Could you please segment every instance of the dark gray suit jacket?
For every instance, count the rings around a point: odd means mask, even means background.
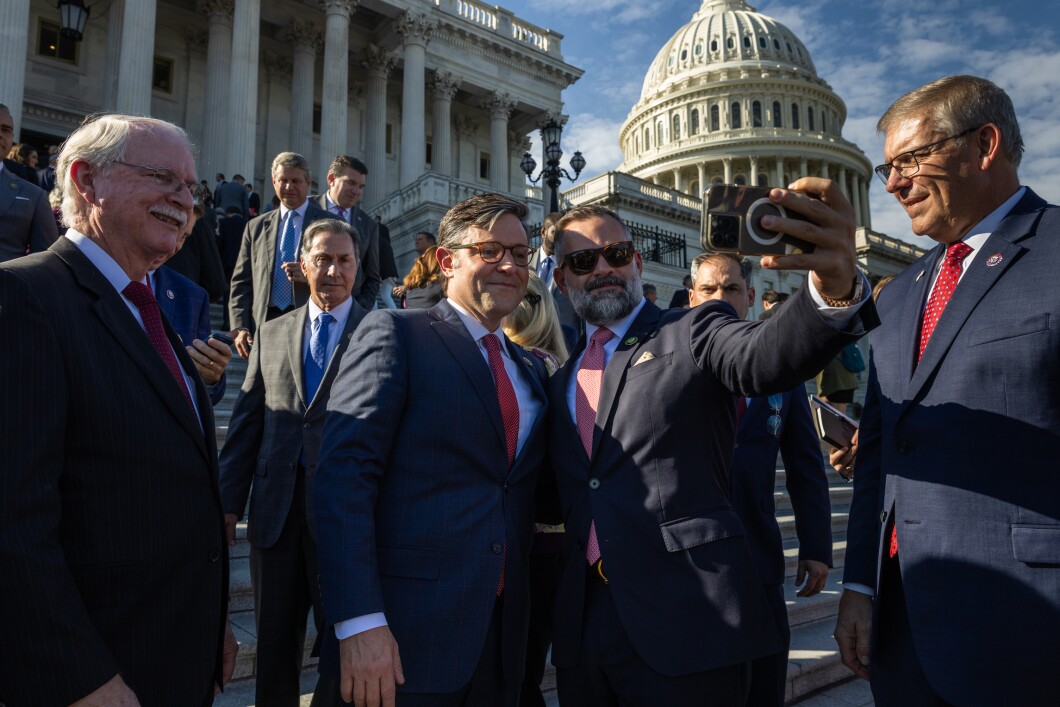
[[[212,695],[214,681],[220,679],[220,649],[227,612],[227,547],[218,488],[213,414],[207,392],[175,332],[165,323],[168,339],[193,382],[201,423],[119,294],[73,243],[62,237],[47,251],[0,265],[0,381],[0,420],[0,598],[0,703],[23,705],[65,705],[90,693],[120,672],[142,704],[201,705]]]
[[[918,365],[915,361],[922,313],[944,245],[939,245],[903,272],[881,292],[879,304],[883,325],[873,335],[866,402],[861,425],[843,581],[875,586],[888,538],[883,534],[892,513],[897,526],[901,575],[913,640],[926,677],[940,697],[953,704],[1053,705],[1060,693],[1060,675],[1055,666],[1060,620],[1060,327],[1060,211],[1029,190],[986,241],[959,282]]]
[[[449,693],[469,683],[480,656],[496,601],[496,589],[504,561],[506,563],[502,629],[505,642],[500,648],[504,674],[514,693],[514,700],[522,675],[529,607],[527,561],[532,542],[534,491],[544,454],[546,409],[544,363],[509,342],[508,352],[519,365],[526,384],[545,405],[519,455],[509,466],[497,394],[487,362],[448,300],[429,310],[379,310],[369,313],[344,357],[330,399],[316,482],[315,502],[321,589],[329,627],[321,657],[321,672],[337,675],[337,643],[330,625],[367,614],[383,611],[400,648],[406,683],[398,691]]]
[[[215,199],[214,208],[221,208],[223,213],[230,207],[236,207],[245,220],[250,218],[249,209],[249,195],[244,185],[234,181],[227,181],[215,190]]]
[[[307,518],[312,529],[311,492],[328,400],[339,364],[365,311],[354,301],[351,310],[315,397],[308,401],[304,383],[303,339],[308,310],[307,305],[264,324],[259,331],[249,361],[246,377],[232,415],[227,439],[220,457],[220,475],[221,493],[225,511],[242,517],[250,496],[248,541],[257,547],[268,548],[275,544],[289,515],[301,453],[305,452]]]
[[[355,206],[350,211],[350,222],[359,234],[359,266],[352,294],[366,311],[370,311],[374,308],[381,284],[380,265],[379,224],[359,207]],[[321,209],[334,219],[339,216],[327,211],[327,195],[323,194],[311,200]]]
[[[245,227],[238,257],[232,277],[229,304],[230,324],[233,329],[245,327],[254,333],[257,327],[264,323],[271,298],[272,283],[281,218],[281,209],[277,208],[249,221]],[[315,220],[328,218],[329,214],[318,207],[313,200],[309,200],[302,224],[302,233]],[[308,285],[294,282],[294,306],[298,307],[308,303],[309,291]]]
[[[45,251],[58,237],[56,224],[46,193],[37,186],[15,176],[5,168],[0,175],[0,263],[25,255],[28,248],[32,252]]]
[[[585,549],[591,521],[595,523],[611,594],[624,628],[638,653],[655,671],[675,677],[743,662],[783,649],[739,519],[730,501],[729,467],[734,443],[735,391],[756,396],[790,388],[814,374],[847,342],[854,341],[875,323],[875,310],[869,301],[843,332],[823,320],[805,287],[771,321],[762,323],[737,320],[730,305],[711,302],[692,309],[662,310],[647,302],[604,369],[591,462],[586,455],[565,397],[580,349],[548,383],[553,405],[549,433],[550,455],[557,477],[566,526],[563,570],[557,596],[553,659],[558,668],[574,667],[580,654],[586,571]]]

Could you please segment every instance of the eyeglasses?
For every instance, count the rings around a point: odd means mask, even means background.
[[[916,154],[931,150],[949,141],[961,138],[979,129],[978,126],[935,142],[915,148],[899,155],[890,162],[875,167],[874,171],[880,178],[885,186],[888,182],[893,168],[901,177],[908,178],[919,172],[920,164]]]
[[[209,189],[200,183],[192,182],[184,182],[175,171],[167,168],[151,167],[126,162],[118,160],[112,160],[112,162],[141,170],[149,174],[142,175],[153,178],[157,186],[164,191],[179,192],[184,188],[188,189],[195,203],[201,204],[209,194]]]
[[[468,249],[476,252],[479,257],[486,263],[497,263],[503,259],[505,251],[511,251],[512,261],[517,267],[528,267],[533,250],[525,245],[506,246],[499,242],[493,241],[479,243],[461,244],[446,246],[450,250]]]
[[[540,303],[542,299],[541,295],[536,294],[528,292],[524,297],[524,298],[531,307],[535,308]]]
[[[769,395],[767,401],[772,413],[767,420],[767,426],[771,435],[779,439],[782,422],[780,415],[783,400],[781,395],[777,394]]]
[[[635,249],[632,241],[624,241],[611,244],[601,248],[580,250],[567,254],[563,257],[563,262],[560,267],[567,267],[573,275],[585,275],[591,273],[596,266],[599,256],[602,254],[609,265],[615,268],[626,266],[632,262]]]

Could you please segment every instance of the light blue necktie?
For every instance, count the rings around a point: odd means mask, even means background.
[[[295,211],[289,209],[287,213],[285,226],[281,236],[279,252],[275,265],[272,287],[272,297],[274,305],[281,310],[287,309],[293,302],[293,284],[288,278],[283,268],[283,262],[294,262],[297,237],[295,230]]]
[[[304,364],[304,373],[307,402],[312,402],[323,378],[327,363],[326,353],[328,347],[330,326],[336,320],[331,314],[323,312],[313,321],[309,349]]]
[[[541,281],[546,290],[551,289],[552,285],[552,278],[553,260],[551,256],[547,256],[539,262],[538,274]]]

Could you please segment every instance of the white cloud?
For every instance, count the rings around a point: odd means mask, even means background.
[[[568,161],[575,151],[581,151],[587,163],[584,176],[596,175],[613,170],[623,161],[623,155],[616,139],[622,122],[609,120],[589,113],[571,115],[565,127],[562,138],[563,157],[562,166],[573,174]],[[539,132],[531,133],[531,153],[541,169],[542,149]]]

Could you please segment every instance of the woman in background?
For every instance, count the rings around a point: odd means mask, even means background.
[[[437,304],[444,295],[442,288],[442,276],[440,267],[436,257],[437,246],[433,245],[425,250],[423,254],[418,257],[409,273],[403,280],[405,290],[403,307],[408,308],[416,308],[427,309]]]
[[[520,703],[524,707],[544,707],[545,703],[540,689],[547,655],[551,642],[555,592],[560,570],[560,551],[563,539],[564,525],[547,525],[536,523],[529,565],[530,601],[530,615],[525,667]],[[502,324],[506,337],[543,361],[550,376],[567,360],[568,354],[553,297],[535,273],[530,271],[527,293],[514,311],[506,317]],[[547,478],[539,482],[539,487],[550,488]]]

